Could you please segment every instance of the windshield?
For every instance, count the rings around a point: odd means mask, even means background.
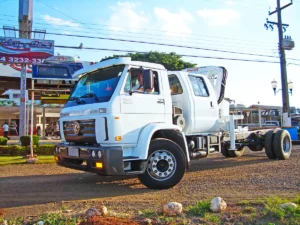
[[[70,97],[64,107],[68,107],[81,104],[88,104],[104,102],[108,102],[113,94],[123,71],[125,66],[124,65],[120,66],[117,66],[106,68],[91,72],[82,77],[78,82],[75,88]]]

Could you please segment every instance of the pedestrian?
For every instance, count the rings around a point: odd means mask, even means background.
[[[9,127],[7,122],[5,122],[3,126],[3,130],[4,136],[5,137],[9,140],[11,139],[8,137]]]

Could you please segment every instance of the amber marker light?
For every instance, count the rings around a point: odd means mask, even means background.
[[[117,136],[116,135],[115,140],[118,141],[122,140],[122,136]]]
[[[102,169],[103,167],[103,166],[102,162],[96,162],[96,168]]]

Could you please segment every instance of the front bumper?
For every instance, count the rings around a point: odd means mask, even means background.
[[[58,165],[65,167],[85,171],[95,173],[102,175],[125,175],[124,169],[123,154],[122,147],[106,147],[96,146],[98,147],[90,146],[73,146],[60,144],[55,146],[54,153],[55,159]]]

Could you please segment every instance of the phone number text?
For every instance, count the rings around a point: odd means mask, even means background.
[[[0,62],[17,63],[30,63],[28,64],[35,63],[40,63],[44,62],[44,59],[33,58],[23,57],[18,57],[2,56],[4,57],[0,57]]]

